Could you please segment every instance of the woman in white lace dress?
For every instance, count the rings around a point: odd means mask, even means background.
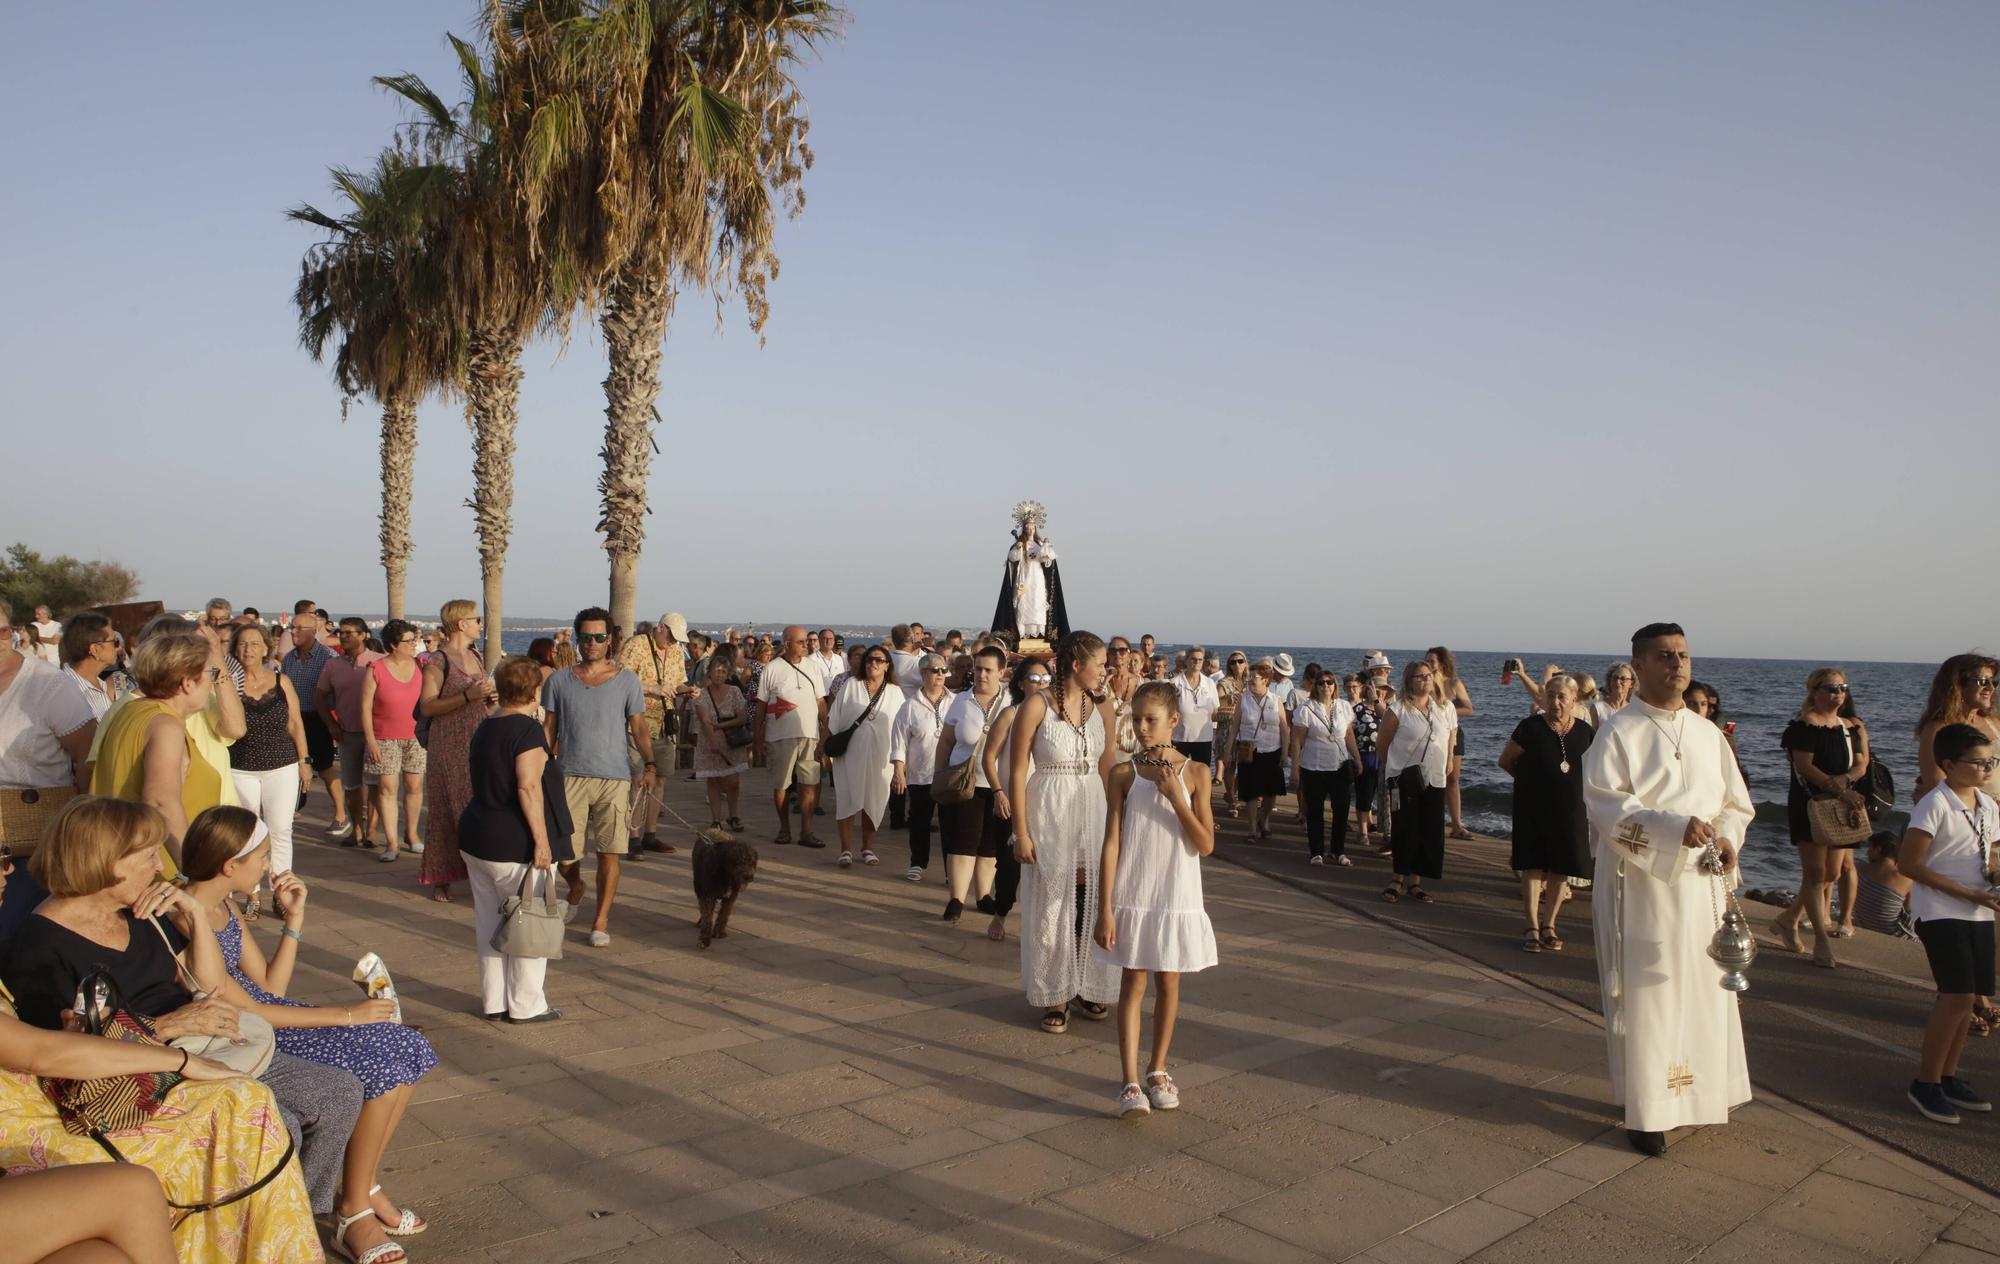
[[[1015,855],[1021,864],[1022,978],[1028,1002],[1044,1010],[1041,1027],[1054,1035],[1067,1030],[1069,1004],[1074,1000],[1086,1018],[1103,1020],[1119,994],[1119,970],[1111,963],[1093,958],[1089,936],[1096,926],[1099,864],[1106,817],[1105,778],[1114,761],[1105,737],[1114,724],[1110,703],[1097,692],[1105,677],[1105,644],[1089,632],[1074,632],[1058,646],[1053,683],[1045,693],[1024,699],[1015,718],[1009,755]]]

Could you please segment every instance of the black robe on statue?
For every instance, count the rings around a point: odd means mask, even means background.
[[[1066,609],[1058,562],[1052,561],[1047,564],[1047,583],[1050,605],[1048,625],[1043,637],[1052,644],[1072,630]],[[990,631],[1010,633],[1018,643],[1019,635],[1014,603],[1018,564],[1010,559],[1006,564],[1003,582]]]

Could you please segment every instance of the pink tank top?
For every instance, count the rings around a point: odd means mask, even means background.
[[[389,669],[389,660],[385,658],[371,663],[369,669],[377,683],[373,705],[373,720],[374,736],[377,740],[410,740],[415,738],[415,709],[422,689],[422,671],[414,662],[408,682],[398,681]]]

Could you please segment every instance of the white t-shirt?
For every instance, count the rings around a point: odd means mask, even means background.
[[[1246,690],[1238,702],[1234,742],[1252,742],[1257,753],[1275,752],[1281,748],[1284,704],[1275,692],[1267,692],[1262,699]]]
[[[1592,725],[1599,734],[1606,732],[1612,716],[1616,713],[1607,702],[1600,698],[1591,701],[1584,706]]]
[[[1399,699],[1388,707],[1397,717],[1398,725],[1393,741],[1384,758],[1384,775],[1392,779],[1407,767],[1420,766],[1426,787],[1443,788],[1457,718],[1455,710],[1448,704],[1431,699],[1423,711],[1410,706]]]
[[[818,671],[822,682],[822,696],[830,695],[837,677],[847,672],[847,661],[844,655],[840,653],[822,654],[815,652],[808,656],[808,665]]]
[[[48,664],[60,666],[60,651],[59,642],[62,630],[61,623],[49,619],[48,621],[32,621],[30,625],[36,633],[40,642],[36,647],[36,652],[41,659]]]
[[[998,716],[1008,705],[1008,695],[1003,689],[983,707],[969,690],[958,695],[945,715],[945,727],[954,735],[955,743],[948,766],[956,767],[970,759],[990,721]],[[976,788],[990,788],[982,768],[975,770],[974,783]]]
[[[1292,712],[1293,726],[1305,735],[1300,750],[1299,766],[1304,771],[1327,772],[1337,771],[1348,760],[1346,738],[1354,718],[1353,708],[1346,700],[1337,698],[1324,708],[1318,702],[1308,699]]]
[[[1269,693],[1285,705],[1288,715],[1296,704],[1296,686],[1290,678],[1280,676],[1272,682]]]
[[[1219,695],[1213,682],[1204,677],[1197,677],[1197,683],[1190,685],[1185,673],[1177,673],[1172,680],[1179,695],[1180,715],[1172,740],[1187,742],[1202,742],[1212,740],[1214,732],[1213,716],[1219,705]]]
[[[817,737],[820,701],[824,696],[824,685],[817,671],[807,664],[795,665],[780,657],[765,665],[758,684],[756,701],[766,705],[764,736],[767,741]]]
[[[912,652],[891,649],[892,680],[908,695],[922,689],[922,679],[920,671],[921,655]]]
[[[1975,807],[1969,810],[1950,787],[1941,783],[1918,802],[1908,828],[1929,833],[1933,838],[1923,863],[1940,875],[1966,887],[1981,891],[1989,885],[1986,876],[1987,852],[2000,837],[2000,805],[1982,791],[1975,791]],[[1994,911],[1917,883],[1908,897],[1912,913],[1918,921],[1937,920],[1995,921]]]
[[[21,666],[12,683],[0,695],[0,788],[48,788],[74,785],[74,771],[71,760],[58,742],[95,720],[90,706],[70,678],[33,655],[23,653]]]

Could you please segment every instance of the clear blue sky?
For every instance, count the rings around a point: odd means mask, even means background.
[[[2000,348],[2000,4],[1962,3],[983,4],[872,0],[805,76],[818,158],[804,218],[785,228],[768,345],[688,296],[669,339],[641,607],[715,620],[983,623],[997,590],[1009,505],[1027,495],[1047,502],[1073,614],[1087,627],[1217,642],[1615,647],[1641,621],[1678,617],[1707,654],[1921,659],[2000,639],[1992,514]],[[306,592],[332,608],[378,610],[376,417],[360,409],[344,424],[327,373],[297,349],[289,293],[308,233],[281,215],[301,199],[330,204],[325,167],[368,162],[398,114],[367,76],[407,70],[453,85],[443,31],[472,29],[472,5],[358,0],[343,4],[19,6],[0,50],[0,105],[9,123],[0,404],[10,456],[0,540],[125,561],[173,605],[220,593],[269,606]],[[602,345],[586,327],[565,351],[536,345],[526,364],[509,613],[555,615],[604,597],[595,482],[602,426]],[[411,606],[477,592],[468,433],[456,408],[433,404],[422,413]]]

